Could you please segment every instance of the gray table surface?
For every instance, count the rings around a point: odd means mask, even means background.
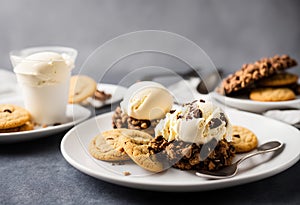
[[[72,167],[63,157],[60,150],[60,143],[65,133],[60,134],[30,141],[12,144],[4,144],[0,145],[0,204],[181,204],[189,202],[196,202],[200,204],[213,204],[220,202],[223,204],[300,204],[299,184],[300,180],[300,162],[283,172],[271,177],[255,182],[228,188],[210,191],[181,193],[163,192],[147,191],[124,187],[108,183],[89,176]],[[111,107],[98,110],[97,114],[109,111]]]

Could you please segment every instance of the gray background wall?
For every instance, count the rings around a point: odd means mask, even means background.
[[[8,54],[10,50],[31,46],[48,45],[61,45],[73,47],[78,49],[77,70],[81,66],[87,57],[99,46],[105,42],[119,35],[138,30],[151,29],[170,31],[186,37],[193,41],[206,51],[216,65],[225,68],[228,73],[240,68],[243,63],[247,63],[257,60],[262,57],[272,56],[276,54],[288,54],[300,62],[300,1],[296,0],[183,0],[126,0],[53,0],[49,1],[27,0],[0,0],[0,68],[12,69]],[[300,74],[299,67],[290,71]]]

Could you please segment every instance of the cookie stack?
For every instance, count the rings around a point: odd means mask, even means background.
[[[218,91],[227,96],[237,96],[243,94],[249,95],[249,98],[256,101],[281,101],[292,100],[296,98],[296,95],[300,94],[299,90],[298,79],[298,75],[287,72],[286,70],[297,65],[297,61],[293,59],[286,55],[279,56],[278,54],[273,57],[269,58],[263,58],[251,64],[247,64],[243,65],[241,69],[230,75],[222,81],[221,87]]]
[[[1,104],[0,107],[0,133],[5,133],[16,132],[32,130],[34,129],[34,125],[31,121],[31,117],[29,112],[23,108],[15,105],[9,104]]]

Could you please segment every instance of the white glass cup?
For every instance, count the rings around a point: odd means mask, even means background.
[[[15,50],[10,52],[10,57],[23,97],[25,107],[31,114],[33,122],[42,125],[52,125],[58,123],[65,123],[67,120],[66,109],[67,111],[69,87],[71,74],[77,55],[77,50],[66,47],[56,47],[37,47],[27,48],[20,50]]]

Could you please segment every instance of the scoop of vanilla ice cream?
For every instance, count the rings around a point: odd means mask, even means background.
[[[224,138],[228,141],[231,141],[231,134],[232,126],[224,112],[220,107],[218,107],[211,102],[202,100],[196,100],[181,107],[171,112],[166,115],[165,119],[161,120],[155,129],[155,135],[157,136],[162,135],[167,141],[180,140],[191,143],[202,144],[208,142],[214,138],[219,141]]]
[[[164,118],[166,114],[170,111],[173,105],[173,97],[169,91],[162,85],[158,83],[150,81],[142,81],[136,83],[129,87],[124,97],[122,102],[120,104],[122,111],[131,117],[142,120],[149,120],[160,119]]]
[[[74,62],[69,56],[65,54],[61,54],[54,52],[41,52],[30,55],[23,59],[15,66],[14,71],[17,75],[19,82],[32,86],[36,86],[40,87],[41,86],[55,84],[63,82],[67,79],[70,74],[70,70],[74,67]]]

